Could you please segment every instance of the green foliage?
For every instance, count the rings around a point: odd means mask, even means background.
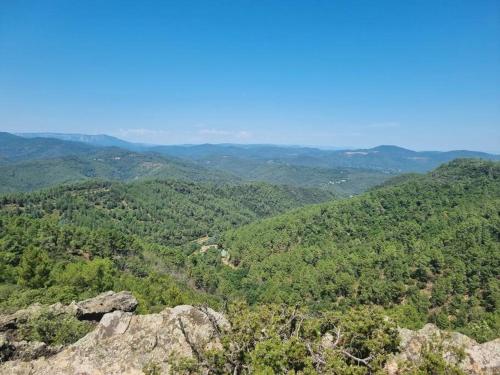
[[[64,285],[79,290],[86,290],[92,294],[97,294],[113,288],[117,271],[111,260],[107,259],[101,259],[97,258],[89,261],[80,261],[64,264],[54,268],[52,276],[52,282],[57,285]]]
[[[217,288],[218,294],[243,297],[252,303],[282,302],[287,304],[304,303],[315,309],[341,309],[362,304],[374,304],[383,306],[403,324],[409,324],[414,328],[429,320],[443,328],[467,331],[479,340],[498,337],[498,283],[500,264],[500,164],[476,160],[457,160],[425,176],[417,176],[354,198],[305,208],[229,231],[222,238],[221,245],[230,255],[231,268],[206,256],[196,256],[196,262],[189,263],[190,273],[202,279],[205,274],[210,275],[210,288],[200,283],[207,290]]]
[[[183,304],[207,304],[213,306],[218,305],[218,300],[212,296],[195,290],[186,283],[179,281],[168,275],[163,275],[152,273],[145,277],[136,277],[126,273],[123,273],[120,278],[115,280],[114,289],[119,290],[128,290],[132,292],[139,302],[138,313],[144,313],[159,312],[166,306],[175,306]]]
[[[47,251],[30,246],[26,250],[21,257],[20,263],[18,267],[18,284],[31,288],[43,288],[48,281],[51,268],[49,257]]]
[[[169,360],[171,367],[172,373],[182,375],[199,375],[203,374],[203,367],[196,359],[183,357],[180,358],[176,356],[172,356]]]
[[[69,303],[73,300],[85,299],[107,290],[131,290],[140,301],[139,312],[159,311],[163,306],[173,306],[183,303],[208,303],[214,306],[216,299],[192,289],[182,277],[177,280],[167,273],[179,272],[185,257],[181,249],[167,248],[157,244],[151,244],[112,230],[100,229],[96,230],[60,224],[58,216],[46,216],[42,218],[31,218],[25,215],[0,215],[0,264],[4,272],[1,276],[4,282],[0,286],[0,310],[10,311],[22,308],[35,302],[46,304],[57,302]]]
[[[79,227],[108,232],[108,237],[115,241],[119,241],[123,234],[139,236],[161,244],[182,244],[208,234],[215,235],[227,229],[304,205],[324,201],[332,197],[330,193],[318,190],[276,186],[260,183],[237,185],[220,185],[184,182],[180,181],[149,181],[128,184],[105,182],[88,182],[66,187],[60,187],[30,194],[16,194],[5,196],[1,208],[7,213],[16,215],[23,213],[32,217],[38,217],[57,214],[59,222],[73,224]]]
[[[353,374],[367,374],[381,371],[391,352],[396,350],[398,343],[398,336],[394,324],[384,319],[382,310],[370,308],[356,309],[342,314],[334,313],[314,314],[304,308],[275,305],[261,305],[252,307],[240,302],[230,306],[227,315],[233,328],[228,332],[223,332],[221,338],[223,349],[205,352],[197,347],[199,362],[190,362],[190,372],[182,373],[201,373],[204,368],[215,374],[314,374],[318,373]],[[179,366],[179,361],[172,359],[173,366]]]
[[[156,363],[154,362],[150,362],[144,366],[142,370],[144,375],[161,375],[161,370],[160,366]]]
[[[19,330],[20,337],[25,340],[34,341],[39,341],[54,345],[65,345],[75,342],[89,332],[93,328],[91,324],[87,322],[80,321],[72,315],[56,313],[47,308],[43,308],[35,314],[31,315],[27,321],[20,325]]]
[[[223,338],[224,351],[206,352],[206,363],[221,374],[234,364],[258,373],[314,373],[320,371],[347,374],[367,374],[368,366],[358,359],[369,358],[373,373],[385,363],[388,353],[397,350],[393,324],[382,318],[387,315],[403,326],[416,329],[429,320],[442,328],[459,330],[483,342],[499,336],[500,202],[500,167],[498,163],[460,159],[424,176],[411,176],[355,198],[298,208],[303,205],[328,199],[331,194],[315,190],[273,186],[265,184],[222,185],[176,181],[153,181],[130,183],[90,182],[27,194],[12,194],[0,198],[0,310],[9,311],[37,302],[48,304],[87,298],[105,290],[131,290],[139,301],[139,313],[156,312],[166,306],[181,304],[206,304],[218,307],[220,301],[243,299],[252,306],[236,305],[229,310],[234,331]],[[320,338],[329,333],[335,340],[337,329],[341,329],[343,339],[330,351],[321,346]],[[48,319],[41,319],[40,328],[34,323],[26,329],[27,335],[49,335]],[[199,363],[178,363],[179,373],[196,373]],[[417,372],[439,367],[441,362],[429,352],[428,365]],[[202,252],[196,239],[206,235],[211,238],[204,244],[217,245]],[[62,333],[47,339],[59,342],[78,335]],[[73,332],[72,322],[65,322],[65,332]],[[286,211],[283,215],[260,220]]]

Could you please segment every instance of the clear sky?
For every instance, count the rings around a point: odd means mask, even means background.
[[[20,1],[0,1],[0,131],[32,131],[105,133],[135,141],[166,144],[211,142],[264,143],[367,147],[382,144],[394,144],[415,149],[453,149],[462,148],[500,152],[500,0],[335,1],[293,0],[280,1],[262,0],[94,1]]]

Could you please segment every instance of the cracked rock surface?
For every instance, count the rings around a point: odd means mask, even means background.
[[[181,305],[173,308],[168,308],[157,314],[141,315],[134,315],[130,312],[116,311],[104,315],[95,330],[55,355],[26,362],[19,360],[6,362],[0,366],[0,374],[27,375],[44,375],[48,374],[59,375],[73,374],[86,375],[112,375],[125,374],[129,375],[142,374],[145,367],[152,364],[157,365],[162,373],[170,373],[168,359],[172,357],[190,357],[194,355],[192,345],[203,350],[220,346],[214,322],[220,327],[226,329],[230,326],[224,316],[211,309],[204,311],[192,306]]]
[[[415,331],[407,329],[400,329],[399,332],[401,338],[400,349],[400,353],[387,363],[386,370],[389,375],[402,375],[406,371],[399,368],[399,363],[403,361],[408,361],[414,363],[418,363],[421,359],[421,355],[422,349],[428,346],[432,342],[438,342],[444,349],[443,358],[449,363],[458,366],[464,373],[474,375],[495,375],[500,374],[500,338],[485,343],[479,344],[474,340],[458,332],[450,332],[442,331],[432,324],[426,324],[422,329]],[[456,352],[463,352],[459,357]]]
[[[77,302],[75,305],[75,314],[78,319],[83,320],[88,320],[99,321],[104,314],[118,310],[120,311],[131,312],[135,310],[138,303],[130,291],[124,291],[116,293],[112,291],[108,291],[97,296],[83,301]]]

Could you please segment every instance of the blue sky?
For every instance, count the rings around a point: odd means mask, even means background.
[[[382,144],[395,144],[415,149],[471,149],[500,152],[500,2],[496,0],[340,1],[256,1],[188,1],[20,1],[0,1],[0,131],[35,131],[105,133],[135,141],[166,144],[212,142],[263,143],[366,147]]]

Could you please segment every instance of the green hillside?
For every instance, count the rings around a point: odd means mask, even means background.
[[[392,173],[359,168],[327,168],[308,166],[296,165],[270,160],[259,160],[228,156],[214,156],[205,158],[199,163],[209,168],[227,172],[240,178],[247,181],[261,181],[276,184],[281,184],[293,186],[310,187],[316,187],[334,192],[340,196],[347,196],[361,193],[374,186],[381,184],[395,175]]]
[[[481,341],[499,337],[500,201],[500,163],[477,160],[456,160],[426,175],[412,175],[394,179],[385,186],[353,198],[333,201],[331,195],[323,190],[295,188],[258,183],[231,185],[196,182],[155,180],[130,183],[92,181],[30,193],[7,194],[0,199],[0,309],[12,309],[35,301],[50,302],[79,298],[112,288],[132,290],[141,300],[141,311],[154,311],[165,305],[206,302],[220,306],[219,301],[244,299],[253,306],[281,303],[306,307],[312,312],[325,311],[349,312],[361,306],[377,306],[403,326],[415,328],[430,320],[442,328],[458,329]]]
[[[424,151],[420,152],[407,149],[396,146],[384,145],[368,149],[353,149],[335,150],[319,149],[310,147],[267,145],[207,144],[200,145],[187,145],[159,146],[150,148],[159,153],[202,162],[230,158],[250,161],[271,162],[288,165],[333,169],[344,168],[357,168],[399,173],[406,172],[426,172],[437,167],[441,164],[457,158],[481,158],[489,160],[500,160],[500,155],[464,150],[458,150],[442,152],[436,151]]]
[[[218,261],[218,277],[203,262],[213,262],[206,254],[199,255],[191,273],[203,279],[207,290],[216,291],[222,295],[241,296],[253,303],[284,302],[289,304],[304,303],[316,309],[335,309],[364,304],[383,305],[406,326],[416,326],[429,320],[435,322],[442,328],[458,328],[481,339],[499,337],[498,310],[500,286],[499,280],[500,258],[500,163],[472,160],[457,160],[441,167],[425,176],[408,177],[399,184],[378,189],[358,197],[304,208],[230,231],[223,238],[220,246],[229,252],[231,268]]]
[[[4,132],[0,132],[0,162],[14,162],[37,159],[54,158],[71,155],[84,155],[97,149],[96,148],[86,144],[55,139],[43,138],[33,138],[29,139]]]
[[[131,290],[140,301],[140,312],[157,311],[163,307],[186,303],[214,303],[215,298],[193,288],[188,281],[177,270],[182,267],[183,255],[179,250],[144,241],[140,237],[128,236],[114,228],[98,228],[94,229],[62,223],[57,214],[34,218],[29,215],[7,213],[5,211],[0,214],[0,312],[13,311],[36,302],[48,304],[58,302],[69,303],[74,300],[91,297],[108,290]]]
[[[176,181],[152,180],[132,183],[106,182],[92,181],[30,193],[7,194],[0,198],[0,311],[18,308],[36,301],[47,303],[84,298],[109,289],[132,290],[141,302],[141,311],[155,311],[156,307],[186,303],[215,302],[216,298],[196,289],[194,283],[185,276],[187,256],[200,247],[193,240],[206,235],[214,236],[227,229],[300,206],[332,198],[332,194],[319,190],[280,187],[264,184],[222,185]],[[185,245],[177,248],[171,245]]]
[[[7,133],[0,133],[0,192],[34,191],[48,187],[93,179],[129,181],[159,178],[192,181],[207,181],[224,183],[261,182],[299,187],[310,187],[319,188],[333,192],[338,196],[347,196],[360,193],[391,178],[391,173],[366,169],[348,168],[324,168],[291,164],[259,158],[252,154],[243,158],[221,155],[197,160],[182,154],[175,156],[164,156],[147,151],[157,149],[138,146],[107,136],[96,136],[45,133],[25,134],[23,138]],[[289,156],[289,148],[274,147],[275,156],[280,158]],[[226,149],[222,146],[213,146],[219,152]],[[54,136],[60,139],[46,138]]]
[[[140,153],[114,148],[107,148],[91,152],[87,155],[69,156],[58,158],[29,160],[20,162],[0,164],[0,192],[32,191],[58,185],[93,179],[129,181],[159,178],[193,181],[208,181],[225,183],[254,182],[266,182],[272,184],[319,188],[332,192],[339,196],[345,196],[361,193],[374,186],[383,183],[394,175],[373,170],[355,169],[334,169],[297,166],[257,161],[234,159],[226,159],[217,163],[197,163],[185,160],[164,157],[154,154]]]
[[[87,155],[73,156],[67,156],[60,158],[35,160],[31,160],[15,163],[0,165],[0,192],[32,191],[60,184],[76,182],[91,179],[97,179],[127,181],[142,179],[162,178],[192,181],[204,181],[237,182],[238,178],[222,171],[208,170],[191,162],[167,158],[152,154],[143,154],[116,148],[97,149]]]
[[[181,244],[205,235],[212,236],[239,225],[245,224],[257,219],[277,214],[302,205],[321,202],[333,198],[332,194],[322,190],[295,188],[258,183],[238,185],[219,185],[166,180],[153,180],[130,183],[106,182],[93,181],[68,186],[64,186],[28,194],[14,194],[3,197],[2,212],[27,214],[33,217],[38,217],[51,214],[57,214],[62,222],[94,229],[103,228],[117,229],[124,234],[141,236],[162,244]]]

